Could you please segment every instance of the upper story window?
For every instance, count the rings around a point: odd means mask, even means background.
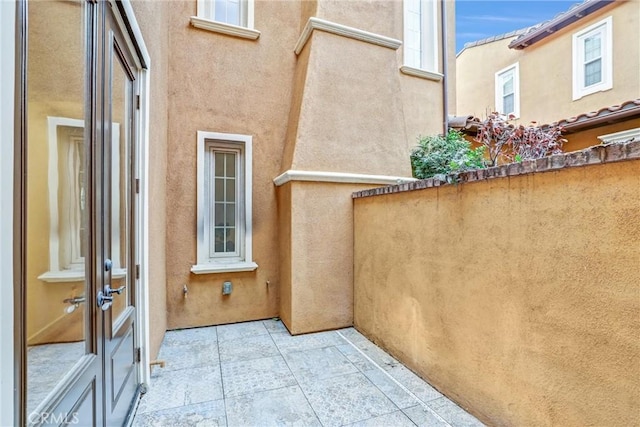
[[[248,27],[248,12],[249,0],[199,0],[198,16],[211,20],[239,26]],[[200,7],[202,7],[202,14],[200,8]]]
[[[254,40],[259,38],[260,32],[254,29],[254,0],[197,0],[197,16],[191,17],[191,23],[194,27],[237,37]]]
[[[438,55],[437,12],[437,0],[404,0],[404,65],[410,67],[436,73],[438,72]]]
[[[612,88],[612,17],[607,18],[573,35],[573,99],[576,100],[593,93],[610,89]]]
[[[252,137],[247,135],[228,134],[209,132],[198,132],[197,198],[198,208],[198,231],[197,264],[192,267],[191,271],[196,274],[255,270],[258,266],[252,260],[252,235],[251,230],[252,206],[251,202],[252,186]]]
[[[519,64],[517,63],[495,73],[495,106],[498,113],[506,115],[513,115],[517,118],[520,114],[519,107],[520,102],[519,85]]]

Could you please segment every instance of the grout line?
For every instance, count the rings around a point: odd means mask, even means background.
[[[225,392],[224,381],[222,366],[222,362],[220,352],[220,343],[218,331],[218,326],[215,326],[216,342],[216,346],[218,354],[218,368],[220,375],[220,381],[222,392],[222,396],[225,418],[225,426],[229,427],[228,426],[229,422],[229,415],[227,409],[226,400],[227,402],[227,397]]]
[[[371,363],[385,375],[403,390],[413,398],[418,401],[421,406],[428,411],[433,415],[440,421],[449,427],[454,427],[445,420],[422,400],[419,398],[385,370],[367,355],[351,341],[347,338],[339,331],[335,331],[336,333]]]
[[[298,379],[291,368],[285,356],[282,352],[273,338],[273,333],[269,330],[269,336],[273,342],[280,355],[292,376],[297,386],[302,393],[304,398],[307,402],[310,408],[318,421],[323,427],[324,425],[322,422],[315,409],[309,400],[303,388]],[[292,336],[287,329],[285,331],[291,338]]]

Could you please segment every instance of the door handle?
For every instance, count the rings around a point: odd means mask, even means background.
[[[117,294],[119,295],[127,288],[124,285],[116,289],[112,289],[108,283],[105,287],[104,292],[99,290],[97,298],[97,305],[104,311],[108,310],[111,306],[113,302],[113,294]]]
[[[104,294],[102,291],[99,291],[97,297],[97,305],[104,311],[108,310],[111,306],[113,301],[113,297],[109,295]]]
[[[115,293],[119,295],[125,290],[126,286],[125,285],[118,287],[120,288],[112,289],[108,283],[105,287],[105,294],[109,296],[113,295]]]

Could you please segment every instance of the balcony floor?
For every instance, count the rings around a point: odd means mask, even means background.
[[[166,361],[166,368],[153,367],[151,388],[140,400],[133,426],[261,426],[284,425],[313,426],[483,426],[480,422],[437,391],[393,358],[352,328],[292,337],[278,319],[166,332],[158,359]]]

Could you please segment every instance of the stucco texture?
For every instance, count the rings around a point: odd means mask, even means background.
[[[277,206],[273,178],[279,174],[291,99],[291,87],[296,57],[292,50],[299,34],[299,27],[290,23],[300,21],[302,3],[259,1],[255,3],[255,27],[264,33],[257,41],[245,40],[194,28],[189,25],[189,17],[196,14],[196,1],[172,2],[168,30],[170,37],[168,132],[167,186],[167,293],[168,329],[226,323],[272,317],[278,314],[277,301],[279,276]],[[255,272],[194,275],[189,271],[196,262],[196,162],[197,131],[207,131],[253,135],[253,259],[259,266]],[[233,293],[225,298],[221,294],[222,283],[228,279],[234,284]],[[189,288],[188,298],[183,297],[183,285]]]
[[[620,162],[503,178],[387,195],[354,199],[355,327],[384,347],[444,393],[490,425],[630,426],[639,424],[640,378],[640,222],[640,160]]]
[[[640,38],[636,37],[637,29],[640,22],[640,3],[636,0],[615,2],[522,50],[509,49],[508,45],[514,38],[509,38],[465,49],[458,55],[456,63],[457,97],[457,114],[462,115],[470,114],[483,118],[490,112],[495,110],[495,73],[518,62],[520,70],[520,122],[525,124],[534,121],[542,124],[554,122],[640,97]],[[613,33],[613,88],[573,100],[572,41],[573,34],[610,16],[612,17]]]
[[[280,294],[280,316],[291,333],[298,334],[347,327],[353,325],[353,215],[351,195],[354,191],[371,188],[370,184],[352,184],[305,182],[290,182],[278,188],[280,211],[282,215],[280,224],[281,242],[280,251],[282,270]]]

